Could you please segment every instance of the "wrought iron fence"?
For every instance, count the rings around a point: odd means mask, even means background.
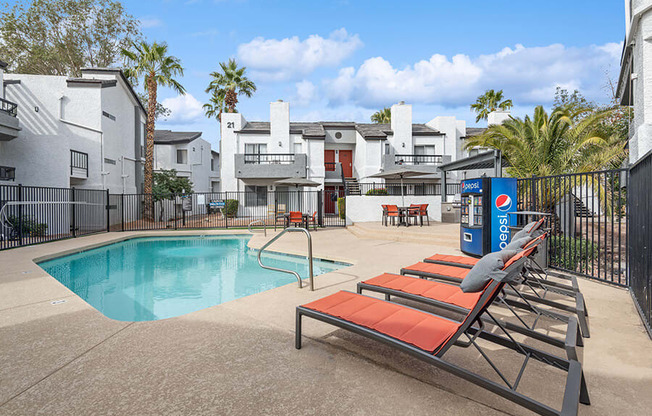
[[[629,256],[629,284],[636,305],[651,337],[652,337],[652,205],[652,195],[650,183],[652,176],[652,151],[631,167],[628,190],[628,195],[630,207],[629,219],[630,223],[628,236]]]
[[[88,177],[88,154],[86,153],[73,150],[70,150],[70,176],[77,174],[83,177]]]
[[[401,183],[357,183],[357,187],[351,186],[347,186],[347,195],[362,195],[371,196],[394,195],[401,195],[402,193],[407,196],[428,196],[441,195],[441,183],[404,183],[401,190]],[[453,195],[460,192],[460,183],[447,183],[447,195]]]
[[[107,205],[108,191],[67,188],[39,187],[15,185],[0,185],[0,249],[4,249],[69,238],[104,231],[108,229]]]
[[[518,179],[518,210],[544,212],[550,214],[548,223],[551,233],[549,248],[549,261],[551,267],[622,286],[627,286],[628,282],[627,205],[627,169],[619,169],[594,172]]]

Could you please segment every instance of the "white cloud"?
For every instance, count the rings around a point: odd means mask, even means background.
[[[488,88],[503,89],[508,97],[521,104],[545,104],[552,101],[556,86],[579,89],[590,99],[604,100],[602,86],[605,80],[604,71],[611,66],[617,67],[621,44],[609,43],[604,45],[583,47],[568,47],[558,44],[541,47],[526,47],[518,44],[513,48],[505,48],[495,53],[473,57],[460,54],[449,58],[439,54],[399,69],[380,56],[368,59],[357,69],[352,67],[342,68],[335,79],[326,80],[324,85],[331,105],[347,102],[368,107],[376,107],[403,100],[415,103],[440,105],[451,107],[471,103]]]
[[[155,17],[149,16],[145,17],[143,17],[139,19],[142,28],[149,28],[158,27],[163,25],[163,21]]]
[[[187,94],[178,96],[173,98],[167,98],[162,101],[163,105],[168,108],[171,112],[170,116],[166,118],[165,122],[179,124],[190,124],[202,119],[204,115],[202,104],[195,97],[188,93]]]
[[[327,39],[317,35],[312,35],[301,41],[297,36],[281,39],[267,39],[260,37],[255,38],[251,42],[239,45],[238,50],[238,56],[241,62],[252,70],[252,76],[265,80],[285,80],[312,73],[317,67],[337,66],[361,47],[362,43],[357,35],[351,35],[344,28],[331,32]]]
[[[296,94],[291,103],[304,107],[309,105],[318,99],[317,92],[317,87],[311,82],[307,80],[304,80],[295,84],[296,90]]]

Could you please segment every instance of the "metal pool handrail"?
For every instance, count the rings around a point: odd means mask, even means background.
[[[260,248],[257,258],[259,264],[262,268],[286,273],[293,274],[297,279],[300,288],[302,288],[302,281],[300,276],[297,272],[264,265],[261,260],[261,256],[264,250],[287,232],[296,232],[300,231],[306,233],[308,244],[308,256],[309,274],[310,290],[314,291],[313,263],[312,244],[312,239],[309,231],[304,228],[296,227],[294,228],[287,228],[273,238]]]
[[[265,237],[267,235],[266,230],[266,222],[262,220],[253,220],[255,221],[251,221],[248,226],[248,231],[251,233],[253,233],[253,231],[251,227],[254,224],[259,223],[263,224],[264,229],[264,233]]]

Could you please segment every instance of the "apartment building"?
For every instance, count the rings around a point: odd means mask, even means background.
[[[202,138],[202,132],[179,132],[168,130],[156,130],[154,137],[154,171],[176,169],[178,176],[187,177],[193,184],[193,191],[198,192],[210,192],[214,190],[216,182],[219,183],[219,176],[215,170],[215,155],[211,149],[211,144]],[[219,165],[219,154],[217,160]]]
[[[18,183],[26,185],[108,190],[113,193],[129,193],[142,192],[144,153],[144,139],[146,112],[123,73],[119,69],[87,68],[82,70],[79,78],[60,76],[0,73],[2,81],[0,116],[0,183]]]
[[[617,93],[620,104],[634,107],[634,118],[630,126],[629,153],[629,162],[633,163],[642,158],[652,149],[652,52],[649,40],[652,33],[652,0],[625,0],[625,35]]]
[[[412,123],[412,105],[401,102],[391,107],[391,124],[383,124],[330,121],[306,122],[290,122],[290,103],[279,101],[270,103],[270,121],[247,121],[243,115],[238,113],[226,113],[222,115],[220,148],[221,164],[221,186],[223,190],[239,190],[256,191],[276,188],[274,183],[280,179],[292,177],[308,179],[320,183],[319,189],[334,190],[341,189],[345,181],[355,189],[356,183],[365,182],[384,183],[382,179],[372,178],[373,175],[397,165],[415,165],[432,173],[414,178],[406,179],[406,183],[439,183],[441,178],[437,167],[441,164],[468,155],[463,148],[463,139],[466,135],[466,122],[452,117],[437,117],[424,124]],[[449,175],[449,182],[458,181],[456,172]]]

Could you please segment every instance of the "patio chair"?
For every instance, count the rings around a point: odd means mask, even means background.
[[[466,293],[458,286],[435,281],[390,273],[385,273],[376,277],[357,283],[357,293],[362,294],[363,290],[384,294],[386,301],[390,301],[392,296],[422,303],[466,315],[473,306],[480,296],[480,292],[474,292]],[[525,323],[525,319],[513,309],[508,307],[509,311],[518,319],[515,323],[503,320],[498,320],[487,311],[488,316],[483,318],[487,324],[495,324],[506,330],[510,330],[565,350],[568,359],[578,360],[577,347],[582,347],[583,343],[577,320],[574,316],[569,318],[564,341],[535,330],[540,320],[536,319],[530,324]],[[500,294],[497,299],[504,302]]]
[[[421,225],[423,225],[423,221],[424,217],[426,218],[428,226],[429,226],[429,222],[428,209],[429,204],[421,204],[419,213]]]
[[[533,312],[538,315],[545,316],[565,322],[569,321],[570,315],[540,308],[539,305],[544,305],[563,312],[568,312],[577,316],[583,337],[590,337],[588,313],[583,295],[579,292],[570,291],[561,287],[555,282],[546,281],[538,277],[531,269],[526,267],[527,273],[524,273],[523,285],[533,293],[525,293],[511,284],[505,289],[505,293],[511,296],[505,298],[505,301],[509,306]],[[401,269],[401,275],[411,275],[419,277],[440,280],[459,285],[471,269],[467,266],[458,266],[447,264],[420,262]],[[546,298],[548,291],[558,293],[570,297],[574,300],[574,306]],[[540,244],[541,239],[537,244],[531,246],[537,249]],[[544,290],[543,294],[538,292],[537,289]],[[528,261],[533,257],[529,254]]]
[[[315,231],[317,230],[317,225],[318,227],[317,220],[317,211],[314,211],[312,215],[310,217],[310,223],[312,223]]]
[[[414,219],[414,225],[417,225],[417,218],[418,220],[420,214],[419,212],[420,208],[420,204],[411,204],[408,210],[407,211],[407,215],[406,222],[410,223],[409,222],[410,219]]]
[[[392,225],[396,225],[396,219],[399,218],[400,214],[397,205],[387,205],[387,216],[388,220],[391,219],[392,223]],[[399,219],[399,223],[400,223],[400,219]]]
[[[399,304],[360,294],[342,291],[296,308],[295,348],[300,349],[302,345],[302,317],[307,316],[386,344],[447,372],[462,378],[541,415],[577,415],[579,403],[590,405],[589,395],[580,361],[561,358],[517,341],[505,330],[505,335],[485,331],[483,318],[487,313],[487,308],[497,297],[508,280],[518,277],[526,259],[520,257],[504,267],[508,275],[501,281],[490,280],[484,287],[461,322]],[[527,365],[531,359],[567,372],[561,410],[555,409],[516,390]],[[490,379],[458,364],[445,360],[446,353],[454,346],[465,348],[473,346],[490,365],[503,382],[498,382]],[[497,363],[492,361],[478,343],[478,338],[523,355],[524,359],[515,381],[510,382]]]
[[[303,215],[301,212],[297,211],[290,211],[289,215],[288,224],[290,226],[294,225],[296,227],[303,225],[304,220]]]
[[[387,226],[388,222],[388,210],[387,205],[383,204],[381,206],[382,210],[382,214],[381,221],[384,226]]]

